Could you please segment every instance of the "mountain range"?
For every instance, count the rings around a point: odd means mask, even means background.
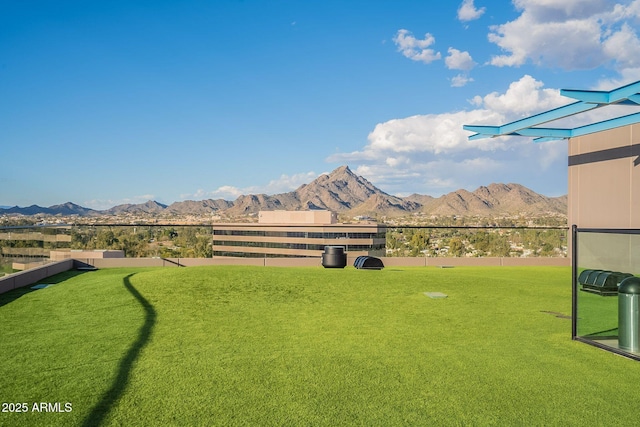
[[[462,189],[437,197],[415,194],[403,198],[388,194],[376,187],[364,178],[353,173],[348,166],[341,166],[330,173],[322,175],[310,183],[302,185],[294,191],[272,195],[261,194],[240,196],[234,201],[219,199],[209,199],[198,201],[187,200],[166,205],[152,200],[142,204],[123,204],[104,210],[94,210],[69,202],[64,204],[45,207],[34,205],[27,207],[13,207],[2,210],[0,214],[11,214],[34,215],[39,214],[68,216],[72,215],[87,216],[132,214],[161,215],[200,215],[223,214],[230,216],[238,216],[256,213],[261,210],[292,210],[325,209],[355,215],[379,215],[396,216],[415,213],[443,216],[452,215],[481,216],[527,214],[567,214],[567,196],[549,197],[541,195],[519,184],[504,184],[496,183],[480,187],[472,192]]]

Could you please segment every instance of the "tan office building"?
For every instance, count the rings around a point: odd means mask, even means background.
[[[4,227],[0,229],[0,258],[10,259],[14,261],[21,260],[26,261],[30,259],[47,259],[51,250],[62,249],[67,249],[70,247],[72,238],[70,225],[36,225],[34,226],[16,226]]]
[[[213,224],[213,257],[251,257],[255,258],[276,257],[313,257],[320,258],[326,246],[343,246],[350,256],[368,255],[384,256],[386,246],[386,225],[373,223],[343,224],[337,222],[337,216],[333,211],[263,211],[259,213],[259,222],[253,224],[241,223]]]

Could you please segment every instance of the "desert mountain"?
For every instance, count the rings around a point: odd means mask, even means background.
[[[218,211],[227,209],[233,206],[233,202],[228,201],[221,199],[205,199],[207,200],[197,201],[190,200],[179,202],[174,202],[166,208],[168,212],[176,214],[209,214]]]
[[[50,215],[71,215],[88,216],[100,213],[100,212],[89,208],[86,208],[70,202],[68,202],[63,204],[55,205],[48,207],[41,207],[37,205],[33,205],[23,208],[16,206],[0,211],[0,214],[10,214],[33,215],[41,214]]]
[[[557,198],[552,198],[541,195],[519,184],[494,184],[487,186],[482,186],[472,192],[463,189],[452,192],[437,198],[423,200],[423,206],[421,210],[432,215],[458,215],[462,214],[473,215],[506,215],[520,213],[526,214],[557,213],[566,214],[567,204],[566,196]]]
[[[322,175],[309,184],[305,184],[299,187],[295,192],[304,205],[337,211],[342,211],[354,208],[367,200],[374,195],[388,196],[364,178],[354,174],[346,165],[338,168],[328,175]]]
[[[418,211],[422,206],[418,203],[386,194],[373,194],[366,200],[349,211],[354,215],[363,215],[374,216],[377,214],[392,216],[399,214]]]
[[[126,213],[138,214],[145,213],[160,213],[166,209],[167,205],[162,204],[155,201],[150,200],[145,203],[141,204],[124,204],[116,206],[104,211],[104,213],[109,214],[116,215]]]
[[[358,215],[382,215],[393,216],[419,212],[431,215],[476,215],[481,216],[527,214],[567,214],[567,197],[546,197],[518,184],[492,184],[480,187],[472,192],[462,189],[437,197],[416,194],[403,198],[387,194],[362,177],[355,174],[346,166],[341,166],[329,174],[322,175],[310,183],[302,185],[294,191],[272,195],[261,194],[240,196],[235,201],[211,200],[176,202],[168,206],[154,201],[138,204],[125,204],[103,211],[89,209],[70,203],[43,208],[36,205],[25,208],[16,207],[4,210],[0,213],[31,215],[40,214],[89,216],[93,215],[146,214],[185,214],[198,215],[218,213],[234,216],[256,213],[261,210],[291,210],[326,209]]]
[[[285,193],[285,194],[269,196],[264,194],[254,195],[243,195],[238,197],[230,208],[224,212],[228,215],[235,216],[256,213],[261,210],[293,210],[297,207],[298,203],[291,203],[290,197],[288,197],[290,193]]]

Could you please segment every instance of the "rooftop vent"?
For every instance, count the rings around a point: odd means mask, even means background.
[[[589,292],[605,296],[617,295],[620,282],[626,278],[633,276],[632,274],[602,270],[583,270],[578,277],[578,282],[582,287],[581,291]]]
[[[322,263],[323,267],[328,268],[345,268],[347,261],[347,256],[345,252],[343,246],[325,246],[324,251],[322,255]]]
[[[360,256],[356,258],[354,263],[354,267],[358,269],[364,269],[381,270],[384,266],[383,262],[378,258],[370,256]]]

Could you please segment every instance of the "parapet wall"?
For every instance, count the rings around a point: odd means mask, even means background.
[[[91,259],[114,258],[125,258],[124,250],[52,250],[49,255],[51,260],[75,259],[84,258]]]
[[[7,292],[11,290],[23,287],[28,286],[46,278],[72,269],[74,265],[74,261],[70,259],[60,261],[51,263],[20,272],[8,275],[0,278],[0,294]]]
[[[107,259],[77,259],[78,262],[100,268],[123,267],[168,267],[212,265],[240,265],[290,267],[306,267],[321,266],[321,258],[243,258],[219,257],[217,258],[129,258]],[[385,266],[402,267],[453,266],[563,266],[567,267],[571,265],[569,258],[544,257],[526,258],[504,257],[454,258],[436,257],[432,258],[422,257],[379,257]],[[347,265],[352,266],[356,257],[347,256]]]

